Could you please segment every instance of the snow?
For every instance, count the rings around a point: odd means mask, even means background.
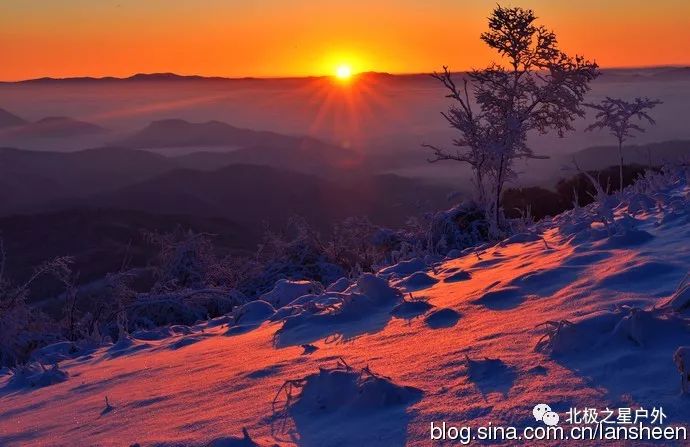
[[[271,304],[276,308],[283,307],[301,296],[308,294],[317,293],[323,290],[323,286],[319,283],[308,281],[293,281],[282,279],[277,281],[273,289],[260,297],[261,300]]]
[[[14,368],[13,373],[7,383],[6,388],[9,390],[24,390],[34,388],[46,387],[58,383],[66,381],[69,375],[60,369],[56,363],[52,367],[48,368],[38,363],[28,363],[28,364]]]
[[[418,317],[424,314],[429,310],[433,308],[433,306],[423,299],[413,299],[411,300],[404,300],[393,308],[391,312],[392,315],[398,318],[411,319]]]
[[[407,277],[399,281],[395,282],[395,285],[406,292],[410,292],[425,289],[431,286],[439,281],[439,280],[435,278],[426,272],[418,271]]]
[[[468,272],[461,270],[458,270],[454,271],[443,279],[444,282],[455,282],[467,280],[471,277],[470,276]]]
[[[427,326],[433,329],[436,329],[454,326],[460,318],[460,314],[456,311],[452,309],[448,308],[444,308],[430,312],[424,320]]]
[[[344,277],[342,277],[327,287],[326,291],[331,292],[344,292],[351,284],[350,280]]]
[[[426,269],[427,265],[424,261],[418,258],[408,260],[404,260],[394,265],[384,268],[379,271],[379,274],[385,276],[385,275],[398,276],[406,276],[422,270]]]
[[[134,333],[113,344],[85,350],[65,343],[45,348],[34,357],[49,366],[30,366],[25,372],[0,374],[0,446],[60,445],[323,446],[427,446],[431,421],[471,425],[534,425],[533,406],[543,402],[562,417],[569,407],[663,407],[671,423],[690,424],[690,404],[681,391],[680,370],[686,375],[690,342],[690,298],[686,277],[690,269],[690,192],[684,174],[649,179],[617,199],[566,212],[504,242],[454,253],[432,269],[416,261],[394,267],[379,275],[365,274],[352,283],[343,281],[332,289],[286,281],[258,301],[243,305],[227,316],[207,322]],[[416,291],[403,293],[409,285]]]

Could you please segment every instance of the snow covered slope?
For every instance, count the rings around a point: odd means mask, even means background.
[[[690,400],[680,394],[680,379],[672,357],[677,347],[690,344],[690,291],[681,286],[690,268],[690,190],[685,172],[650,177],[625,192],[623,199],[604,198],[589,207],[571,211],[494,246],[479,247],[429,266],[418,259],[388,268],[377,275],[363,275],[352,285],[340,280],[336,286],[301,297],[274,311],[281,301],[251,303],[228,316],[191,327],[176,326],[153,332],[139,332],[114,344],[72,354],[65,344],[42,351],[44,364],[60,358],[59,368],[0,375],[0,445],[186,445],[249,446],[253,445],[370,446],[429,445],[429,425],[431,421],[470,425],[534,425],[532,406],[543,401],[562,414],[570,407],[663,407],[671,423],[690,423]]]

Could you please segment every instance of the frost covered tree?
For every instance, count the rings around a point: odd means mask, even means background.
[[[623,145],[628,139],[634,137],[635,132],[644,132],[645,130],[639,123],[646,121],[653,126],[655,123],[654,119],[649,115],[649,111],[658,105],[663,103],[661,101],[638,97],[631,101],[626,101],[622,99],[607,97],[598,104],[584,104],[588,107],[596,110],[595,122],[586,128],[587,131],[598,129],[607,129],[616,139],[618,144],[619,164],[620,192],[623,190],[623,170],[624,160],[622,151]]]
[[[515,176],[514,161],[520,158],[539,158],[527,144],[527,135],[533,131],[544,134],[553,129],[561,136],[573,128],[571,123],[575,118],[584,116],[582,104],[590,82],[599,74],[597,64],[580,56],[570,57],[559,49],[555,33],[535,23],[536,17],[533,11],[528,9],[503,7],[498,5],[489,19],[489,30],[481,35],[481,39],[501,56],[501,63],[493,63],[486,68],[469,72],[460,84],[456,84],[448,67],[444,65],[442,73],[434,73],[433,77],[441,81],[448,91],[447,97],[453,100],[453,105],[442,115],[459,134],[453,141],[454,150],[431,145],[423,145],[433,151],[433,157],[428,161],[454,160],[469,164],[473,171],[477,198],[497,231],[501,223],[500,198],[506,181]]]

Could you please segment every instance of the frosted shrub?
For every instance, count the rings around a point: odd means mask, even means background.
[[[12,366],[27,361],[32,351],[38,348],[54,342],[61,338],[58,325],[40,312],[30,307],[26,302],[31,285],[39,278],[45,275],[63,275],[69,272],[70,258],[58,258],[37,268],[25,283],[18,285],[13,284],[4,276],[5,264],[5,256],[4,247],[0,239],[0,366]]]
[[[437,212],[431,219],[429,231],[429,242],[434,251],[443,254],[452,249],[461,249],[489,240],[489,223],[480,207],[475,202],[465,202],[448,210]]]
[[[198,321],[207,319],[230,313],[234,309],[247,301],[246,297],[238,292],[213,289],[200,289],[198,290],[184,290],[159,294],[153,293],[140,295],[126,309],[124,326],[127,331],[142,328],[150,329],[155,327],[176,324],[191,325]]]
[[[159,291],[168,291],[183,288],[201,288],[206,285],[212,266],[217,263],[208,235],[194,233],[190,231],[179,230],[166,234],[150,233],[146,235],[149,241],[161,248],[156,260],[156,271],[158,282],[154,288]]]
[[[252,277],[247,277],[238,287],[249,296],[256,297],[271,290],[280,279],[316,281],[326,286],[345,276],[352,276],[363,270],[371,269],[383,252],[372,243],[373,235],[379,229],[365,219],[357,218],[348,219],[335,226],[331,234],[325,237],[309,226],[305,220],[299,217],[293,217],[281,231],[266,230],[263,241],[255,258],[259,266]]]
[[[67,373],[59,368],[57,363],[47,369],[42,363],[30,363],[12,368],[12,376],[8,383],[8,387],[13,388],[39,388],[48,386],[65,381],[68,377]]]
[[[47,345],[60,339],[59,331],[57,325],[45,316],[22,303],[18,303],[13,306],[0,308],[0,366],[11,366],[26,361],[34,349]]]
[[[349,272],[357,270],[366,272],[374,270],[374,266],[384,258],[396,241],[395,233],[390,231],[386,232],[381,229],[363,217],[351,217],[334,226],[332,234],[325,245],[325,250],[331,262],[343,267]]]

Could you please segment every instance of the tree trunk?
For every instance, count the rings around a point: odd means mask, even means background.
[[[475,171],[476,191],[477,189],[478,197],[479,204],[483,206],[485,199],[484,187],[483,182],[483,177],[481,171],[479,166]]]
[[[623,163],[624,163],[622,151],[622,142],[620,139],[618,148],[619,154],[619,172],[620,188],[619,190],[622,195],[623,187]]]
[[[501,156],[501,162],[500,160],[499,170],[497,178],[496,191],[496,203],[495,208],[496,230],[498,230],[500,226],[500,199],[502,188],[503,177],[504,165],[504,156]]]

